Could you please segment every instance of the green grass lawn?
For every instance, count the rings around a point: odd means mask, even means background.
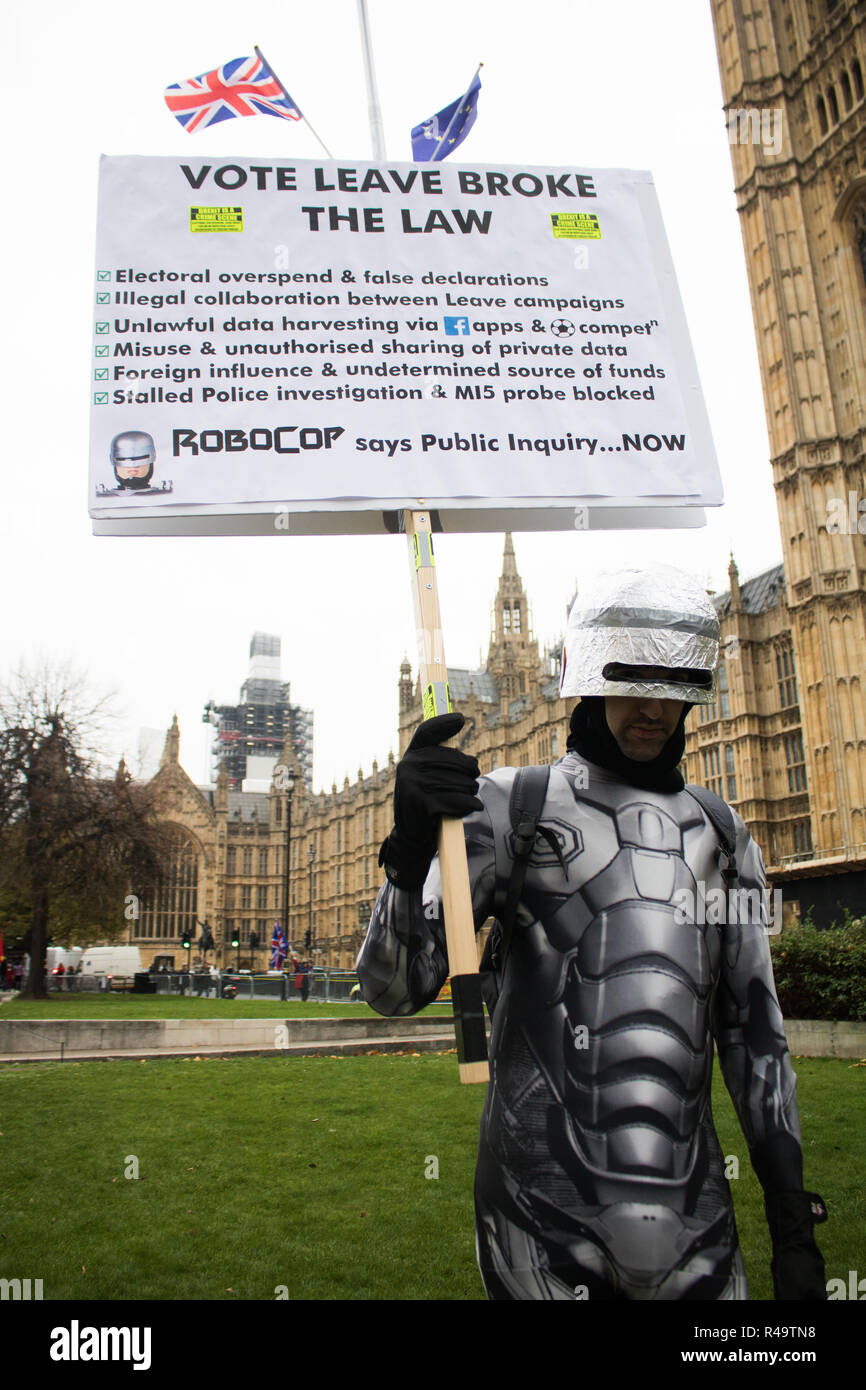
[[[273,1300],[282,1285],[292,1300],[484,1299],[474,1257],[472,1182],[484,1087],[459,1085],[454,1053],[340,1058],[239,1057],[6,1065],[0,1073],[0,1278],[43,1278],[45,1299]],[[866,1068],[835,1059],[797,1059],[808,1187],[823,1193],[832,1217],[818,1232],[829,1278],[866,1273],[866,1204],[861,1183],[866,1161]],[[723,1153],[740,1157],[740,1177],[731,1185],[753,1299],[770,1299],[769,1247],[760,1194],[730,1102],[717,1074],[714,1080],[714,1106]]]
[[[44,1001],[31,1001],[15,996],[0,1008],[0,1019],[127,1019],[194,1018],[222,1020],[236,1018],[286,1018],[380,1017],[365,1003],[333,1003],[271,1000],[210,999],[176,995],[136,995],[124,992],[109,994],[57,994]],[[451,1016],[451,1004],[434,1004],[419,1012]]]

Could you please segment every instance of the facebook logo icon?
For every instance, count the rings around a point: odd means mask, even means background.
[[[445,333],[450,336],[463,335],[469,335],[469,324],[467,316],[444,316]]]

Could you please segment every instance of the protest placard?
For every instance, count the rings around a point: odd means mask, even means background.
[[[104,157],[101,168],[95,291],[90,509],[95,532],[160,534],[341,533],[392,530],[390,516],[423,500],[443,530],[554,529],[573,526],[703,524],[703,507],[722,503],[721,484],[694,361],[651,176],[635,171],[257,160],[200,156],[187,158]]]

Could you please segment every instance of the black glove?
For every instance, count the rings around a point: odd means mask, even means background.
[[[765,1194],[765,1207],[773,1248],[772,1270],[775,1301],[827,1300],[824,1260],[814,1240],[813,1226],[828,1219],[825,1204],[818,1194],[800,1191]]]
[[[465,722],[463,714],[451,713],[425,720],[418,728],[396,770],[394,801],[394,828],[381,847],[378,864],[385,866],[388,879],[399,888],[410,890],[422,886],[436,851],[441,817],[460,818],[484,807],[477,795],[478,761],[456,749],[439,746],[459,731]]]

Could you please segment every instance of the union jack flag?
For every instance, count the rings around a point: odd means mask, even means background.
[[[288,946],[286,937],[278,921],[275,921],[271,945],[271,968],[280,970],[288,952]]]
[[[280,83],[264,59],[257,56],[237,58],[212,71],[166,88],[164,98],[170,111],[189,133],[232,117],[264,114],[295,120],[303,119],[300,111]]]

